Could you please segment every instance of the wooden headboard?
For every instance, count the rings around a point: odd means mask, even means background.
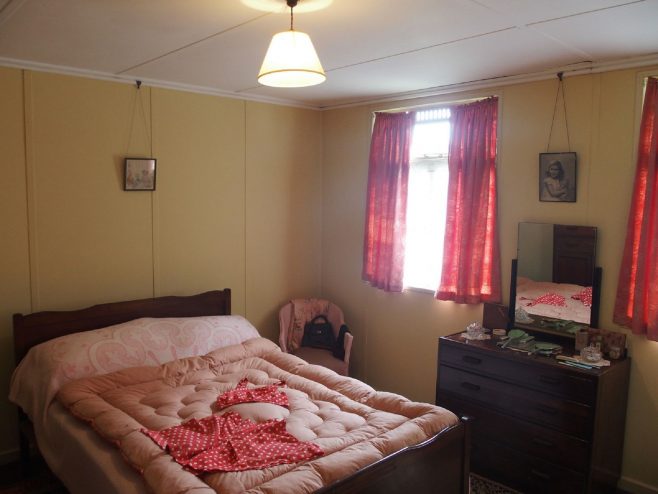
[[[229,315],[231,311],[231,293],[229,289],[211,291],[191,296],[169,296],[101,304],[78,310],[62,311],[45,311],[28,314],[14,314],[13,321],[15,358],[17,365],[31,347],[54,338],[73,333],[96,329],[144,317],[162,318],[167,317],[187,317],[217,315]]]

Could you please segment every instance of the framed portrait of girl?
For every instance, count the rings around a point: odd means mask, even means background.
[[[562,153],[540,153],[539,158],[539,200],[547,202],[576,202],[576,173],[577,161],[575,152],[564,152]]]

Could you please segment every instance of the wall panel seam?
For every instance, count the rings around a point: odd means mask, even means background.
[[[34,152],[33,121],[34,123],[33,113],[32,72],[23,70],[23,109],[24,143],[25,177],[28,245],[28,261],[30,296],[30,312],[40,309],[39,294],[38,245],[36,220],[37,216],[36,207],[35,165]]]
[[[151,199],[150,203],[151,207],[151,248],[152,280],[152,296],[156,297],[157,277],[159,267],[158,256],[158,249],[156,243],[157,220],[158,216],[156,211],[157,201],[157,188],[151,192]],[[150,157],[154,159],[154,140],[153,113],[153,89],[148,87],[149,93],[149,149]],[[157,174],[158,172],[156,168],[156,188],[157,186]]]
[[[243,272],[244,306],[244,314],[248,319],[248,296],[249,292],[248,287],[248,232],[247,195],[248,191],[247,184],[247,179],[248,175],[247,171],[248,157],[247,155],[248,149],[247,143],[248,137],[247,133],[248,129],[247,120],[248,116],[247,105],[247,101],[242,101],[243,111],[243,247],[244,251]]]

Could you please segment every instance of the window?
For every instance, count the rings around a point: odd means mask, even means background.
[[[500,262],[497,238],[496,187],[497,97],[490,97],[470,103],[422,113],[417,117],[418,112],[376,113],[370,149],[362,273],[363,280],[375,287],[390,292],[401,292],[405,286],[405,259],[407,263],[406,286],[435,290],[435,299],[470,304],[501,301]],[[414,177],[410,178],[413,160]],[[441,265],[431,263],[433,259]]]
[[[448,185],[448,154],[450,134],[450,108],[437,108],[432,110],[417,111],[411,143],[407,207],[407,226],[403,283],[405,287],[419,288],[436,291],[440,281],[443,255],[443,246],[446,218],[446,208]]]

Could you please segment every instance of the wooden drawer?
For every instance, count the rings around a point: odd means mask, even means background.
[[[467,416],[472,417],[471,428],[474,437],[505,444],[514,449],[579,472],[586,472],[589,463],[590,445],[587,441],[518,419],[491,410],[450,396],[439,396],[438,404],[452,411],[460,416]]]
[[[550,365],[532,365],[532,362],[523,363],[498,357],[493,354],[465,348],[465,345],[456,345],[448,341],[442,341],[440,348],[440,364],[448,364],[466,370],[516,383],[536,389],[556,394],[590,405],[595,404],[596,388],[596,381],[585,375],[572,372],[568,369],[556,368]]]
[[[590,438],[593,421],[592,407],[574,401],[563,399],[537,391],[510,385],[506,383],[441,364],[439,371],[439,389],[443,392],[451,393],[455,397],[477,402],[524,420],[553,428],[557,430],[586,440]]]
[[[523,492],[535,494],[555,494],[584,493],[586,486],[586,478],[583,474],[545,461],[519,451],[502,444],[479,438],[472,444],[471,455],[471,470],[475,473],[498,481]]]

